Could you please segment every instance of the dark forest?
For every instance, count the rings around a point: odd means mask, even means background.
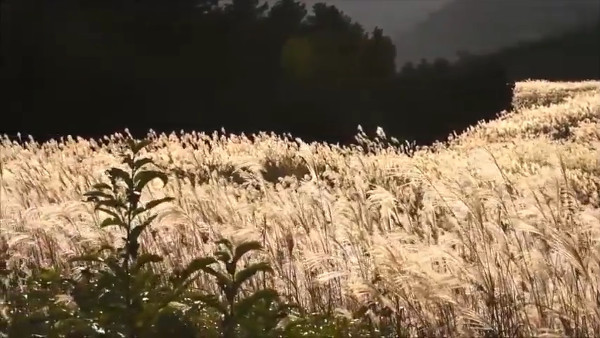
[[[39,141],[68,134],[94,138],[128,128],[134,133],[145,133],[151,128],[157,131],[192,130],[211,132],[222,128],[231,133],[266,131],[286,133],[308,140],[346,143],[352,141],[359,124],[369,133],[380,125],[389,135],[423,144],[446,138],[454,129],[458,132],[482,119],[494,118],[500,111],[510,109],[514,82],[529,78],[556,80],[599,79],[600,27],[584,27],[564,35],[522,44],[488,55],[469,55],[467,50],[456,63],[440,59],[395,65],[397,49],[382,29],[367,31],[335,7],[320,3],[308,8],[297,0],[280,0],[270,7],[255,0],[234,0],[227,5],[215,0],[140,1],[122,0],[61,0],[55,1],[7,0],[2,3],[2,95],[0,103],[3,114],[1,133],[32,135]]]

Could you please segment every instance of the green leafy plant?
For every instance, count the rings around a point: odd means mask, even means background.
[[[277,292],[272,289],[259,290],[242,298],[241,294],[243,284],[260,272],[273,272],[268,263],[258,262],[239,269],[238,265],[245,254],[262,249],[260,243],[253,241],[241,243],[236,247],[226,239],[216,242],[220,247],[215,256],[195,259],[184,268],[176,272],[169,278],[164,278],[147,267],[152,263],[162,262],[162,258],[154,254],[140,252],[140,237],[150,226],[156,215],[141,218],[158,205],[172,201],[171,196],[140,203],[140,197],[145,186],[154,179],[160,179],[165,185],[169,180],[162,171],[145,169],[154,162],[148,158],[138,158],[139,153],[150,141],[136,142],[128,139],[128,152],[123,157],[123,163],[128,166],[129,171],[113,168],[107,171],[111,184],[100,183],[93,186],[94,190],[85,194],[87,200],[95,204],[95,209],[110,215],[100,223],[101,227],[117,226],[123,232],[123,247],[107,245],[94,252],[74,258],[73,262],[87,263],[88,267],[82,271],[86,278],[74,282],[75,287],[74,298],[87,319],[91,317],[99,332],[112,336],[119,333],[129,337],[151,336],[156,333],[158,324],[170,318],[168,328],[173,331],[173,325],[190,330],[191,323],[171,307],[178,304],[186,307],[185,302],[199,301],[221,315],[220,327],[222,336],[227,338],[237,336],[237,329],[243,322],[245,331],[262,336],[269,331],[274,331],[275,325],[282,314]],[[187,292],[200,273],[207,273],[215,277],[223,297],[222,301],[215,295]],[[212,267],[219,262],[224,266],[224,271]],[[243,321],[252,316],[252,321]],[[255,323],[262,323],[258,329]]]
[[[81,322],[74,322],[70,320],[74,316],[76,311],[73,307],[68,297],[70,286],[68,282],[61,278],[60,273],[53,269],[40,269],[23,273],[11,270],[10,275],[4,276],[4,287],[2,291],[3,305],[0,322],[0,337],[58,337],[63,332],[77,332],[86,336],[91,336],[95,333],[89,330],[89,326],[80,326]],[[70,334],[65,337],[75,337]]]
[[[264,337],[275,333],[279,321],[286,316],[287,305],[283,305],[278,294],[274,289],[266,288],[258,290],[244,296],[242,286],[259,272],[270,273],[274,272],[267,262],[252,263],[242,268],[238,267],[242,258],[248,253],[262,249],[260,243],[256,241],[245,241],[236,246],[230,241],[226,239],[222,239],[216,242],[220,246],[213,257],[197,259],[194,263],[199,269],[215,278],[221,294],[217,295],[211,294],[207,295],[198,292],[192,293],[191,298],[204,304],[220,313],[222,319],[220,325],[222,332],[222,337],[229,338],[241,335],[254,337],[258,336]],[[213,267],[214,263],[219,263],[220,269]]]
[[[163,313],[169,313],[169,307],[176,303],[189,285],[193,273],[201,267],[202,261],[197,261],[191,266],[187,268],[188,274],[175,280],[176,285],[168,285],[163,276],[149,268],[150,264],[161,262],[163,258],[155,254],[143,252],[140,247],[140,236],[147,230],[157,215],[142,217],[161,204],[172,201],[170,196],[141,203],[140,199],[143,190],[153,179],[159,179],[166,185],[168,181],[167,175],[157,170],[145,169],[154,163],[150,158],[138,156],[140,151],[150,144],[149,140],[138,141],[127,139],[128,150],[123,156],[123,163],[128,166],[128,171],[114,167],[107,171],[110,183],[98,183],[93,186],[93,190],[86,193],[87,201],[94,203],[95,209],[110,215],[100,223],[101,228],[117,226],[123,234],[123,246],[106,245],[93,252],[73,258],[71,262],[82,263],[86,266],[81,271],[82,278],[70,280],[74,287],[73,297],[81,312],[79,320],[91,323],[99,334],[110,336],[140,337],[151,335],[155,328],[155,324]]]

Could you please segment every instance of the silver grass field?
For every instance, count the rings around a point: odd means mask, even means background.
[[[143,241],[150,252],[164,255],[165,261],[155,269],[173,269],[214,251],[213,240],[224,237],[239,241],[249,239],[259,240],[265,248],[260,259],[270,262],[276,274],[260,276],[250,287],[272,286],[288,299],[313,312],[335,311],[342,317],[364,307],[375,321],[387,321],[393,314],[408,330],[428,332],[431,336],[477,336],[487,329],[536,337],[600,336],[600,82],[557,83],[538,81],[517,83],[512,111],[500,113],[494,121],[479,124],[432,147],[383,146],[383,130],[375,140],[359,133],[358,141],[372,151],[321,143],[307,144],[288,135],[225,136],[196,133],[164,135],[148,132],[155,141],[147,154],[171,176],[166,188],[154,181],[141,201],[172,195],[176,201],[157,207],[158,219]],[[0,258],[10,267],[25,270],[35,266],[51,266],[69,269],[68,259],[103,243],[119,243],[118,233],[97,227],[101,217],[81,196],[94,184],[104,180],[106,168],[121,165],[116,152],[123,134],[115,134],[98,141],[71,137],[42,144],[31,142],[21,146],[5,137],[0,140]],[[198,286],[212,290],[214,282],[199,279]]]

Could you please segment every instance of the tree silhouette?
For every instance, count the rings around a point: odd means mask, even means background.
[[[305,139],[343,142],[352,141],[359,123],[369,130],[382,125],[391,136],[414,138],[425,141],[446,135],[449,129],[498,111],[510,103],[511,95],[502,62],[481,56],[451,64],[444,60],[403,65],[398,73],[394,62],[397,51],[390,38],[379,27],[369,32],[333,5],[316,3],[309,9],[300,0],[279,0],[270,6],[258,0],[237,0],[226,2],[215,0],[87,0],[6,0],[2,32],[2,78],[8,83],[7,94],[1,101],[2,109],[18,120],[6,124],[2,132],[14,133],[19,131],[39,136],[73,133],[88,136],[98,136],[128,127],[134,132],[146,132],[149,128],[166,131],[183,129],[210,131],[224,127],[231,132],[253,132],[260,131],[290,132]]]

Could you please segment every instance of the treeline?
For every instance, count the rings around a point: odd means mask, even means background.
[[[320,3],[308,8],[297,0],[280,0],[270,7],[255,0],[234,0],[224,3],[217,0],[87,0],[5,0],[2,9],[2,76],[6,85],[0,109],[15,121],[3,120],[2,133],[30,133],[41,139],[68,134],[97,137],[127,127],[134,132],[184,130],[212,131],[223,127],[230,133],[263,131],[288,132],[305,139],[338,142],[352,141],[359,123],[368,131],[382,125],[389,135],[425,143],[444,137],[453,130],[461,130],[483,118],[490,118],[503,109],[510,109],[512,85],[503,62],[486,56],[470,57],[452,64],[442,60],[405,65],[397,72],[394,62],[397,51],[390,39],[380,28],[369,32],[334,7]]]

